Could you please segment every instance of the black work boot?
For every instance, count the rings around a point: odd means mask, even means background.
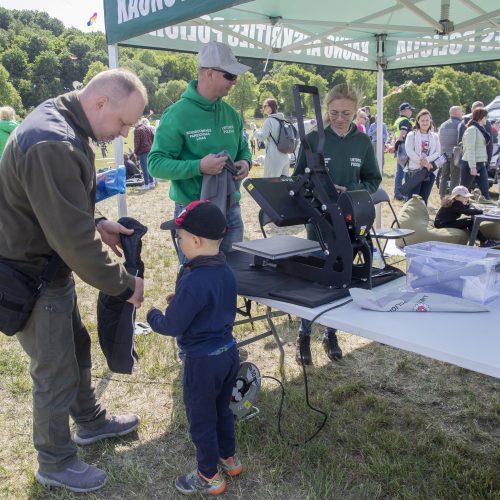
[[[310,335],[305,335],[299,334],[296,341],[296,360],[298,364],[312,365],[312,357],[310,347]]]
[[[337,336],[335,332],[325,332],[323,336],[322,344],[324,348],[326,353],[331,360],[339,360],[342,358],[343,354],[338,342]]]

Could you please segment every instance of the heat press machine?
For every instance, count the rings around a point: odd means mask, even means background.
[[[295,85],[293,90],[300,140],[306,156],[306,166],[304,174],[294,177],[266,178],[248,178],[242,184],[275,225],[280,226],[311,224],[316,228],[319,246],[318,250],[312,254],[287,256],[280,258],[279,254],[287,254],[287,248],[275,249],[277,258],[271,259],[257,249],[249,250],[243,242],[232,247],[255,253],[254,266],[264,266],[272,260],[272,264],[279,271],[311,281],[337,288],[347,288],[354,278],[371,284],[372,260],[372,246],[368,236],[375,218],[375,210],[371,195],[365,190],[338,193],[325,164],[324,155],[325,133],[322,120],[318,88],[311,86]],[[317,152],[313,152],[306,136],[303,117],[305,116],[301,98],[302,93],[311,95],[315,110],[318,136]],[[272,238],[251,242],[258,245],[260,241],[267,250],[272,244]],[[334,158],[332,162],[335,168]]]

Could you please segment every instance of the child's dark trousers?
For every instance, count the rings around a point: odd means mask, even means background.
[[[185,406],[192,440],[196,448],[196,455],[199,471],[206,477],[211,477],[216,474],[219,457],[226,458],[235,454],[235,444],[234,417],[229,405],[239,366],[239,354],[237,349],[234,345],[229,350],[217,355],[194,358],[187,356],[185,360],[183,385]]]

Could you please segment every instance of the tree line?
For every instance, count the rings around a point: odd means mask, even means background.
[[[108,54],[104,33],[86,33],[74,28],[65,28],[62,22],[42,12],[25,10],[21,11],[0,8],[0,105],[11,105],[21,117],[47,98],[72,90],[80,83],[86,84],[95,74],[108,67]],[[399,103],[407,101],[418,109],[425,107],[431,111],[435,123],[439,124],[448,117],[448,109],[453,105],[460,105],[468,112],[472,101],[479,100],[487,103],[500,93],[500,61],[460,65],[387,71],[385,75],[384,92],[385,121],[390,125],[398,115]],[[294,84],[299,83],[318,87],[321,98],[333,85],[345,82],[358,88],[363,96],[363,105],[376,106],[376,74],[372,72],[321,66],[269,62],[266,69],[263,61],[254,59],[240,59],[252,69],[242,76],[226,99],[246,118],[261,117],[261,104],[266,97],[274,97],[280,103],[280,110],[290,117],[294,114],[292,90]],[[120,47],[119,64],[134,71],[144,83],[150,97],[149,106],[157,118],[167,106],[178,100],[190,80],[197,77],[196,55],[154,50]],[[305,102],[308,113],[313,114],[313,102]]]

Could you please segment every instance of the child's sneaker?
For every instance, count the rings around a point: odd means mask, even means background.
[[[199,470],[195,470],[190,473],[176,477],[175,486],[178,491],[184,494],[194,494],[198,492],[213,495],[217,495],[223,493],[226,487],[226,482],[224,477],[219,470],[210,480],[197,471]]]
[[[219,464],[224,473],[232,477],[239,475],[243,469],[242,465],[237,455],[233,455],[233,456],[226,459],[220,458],[219,460]]]

